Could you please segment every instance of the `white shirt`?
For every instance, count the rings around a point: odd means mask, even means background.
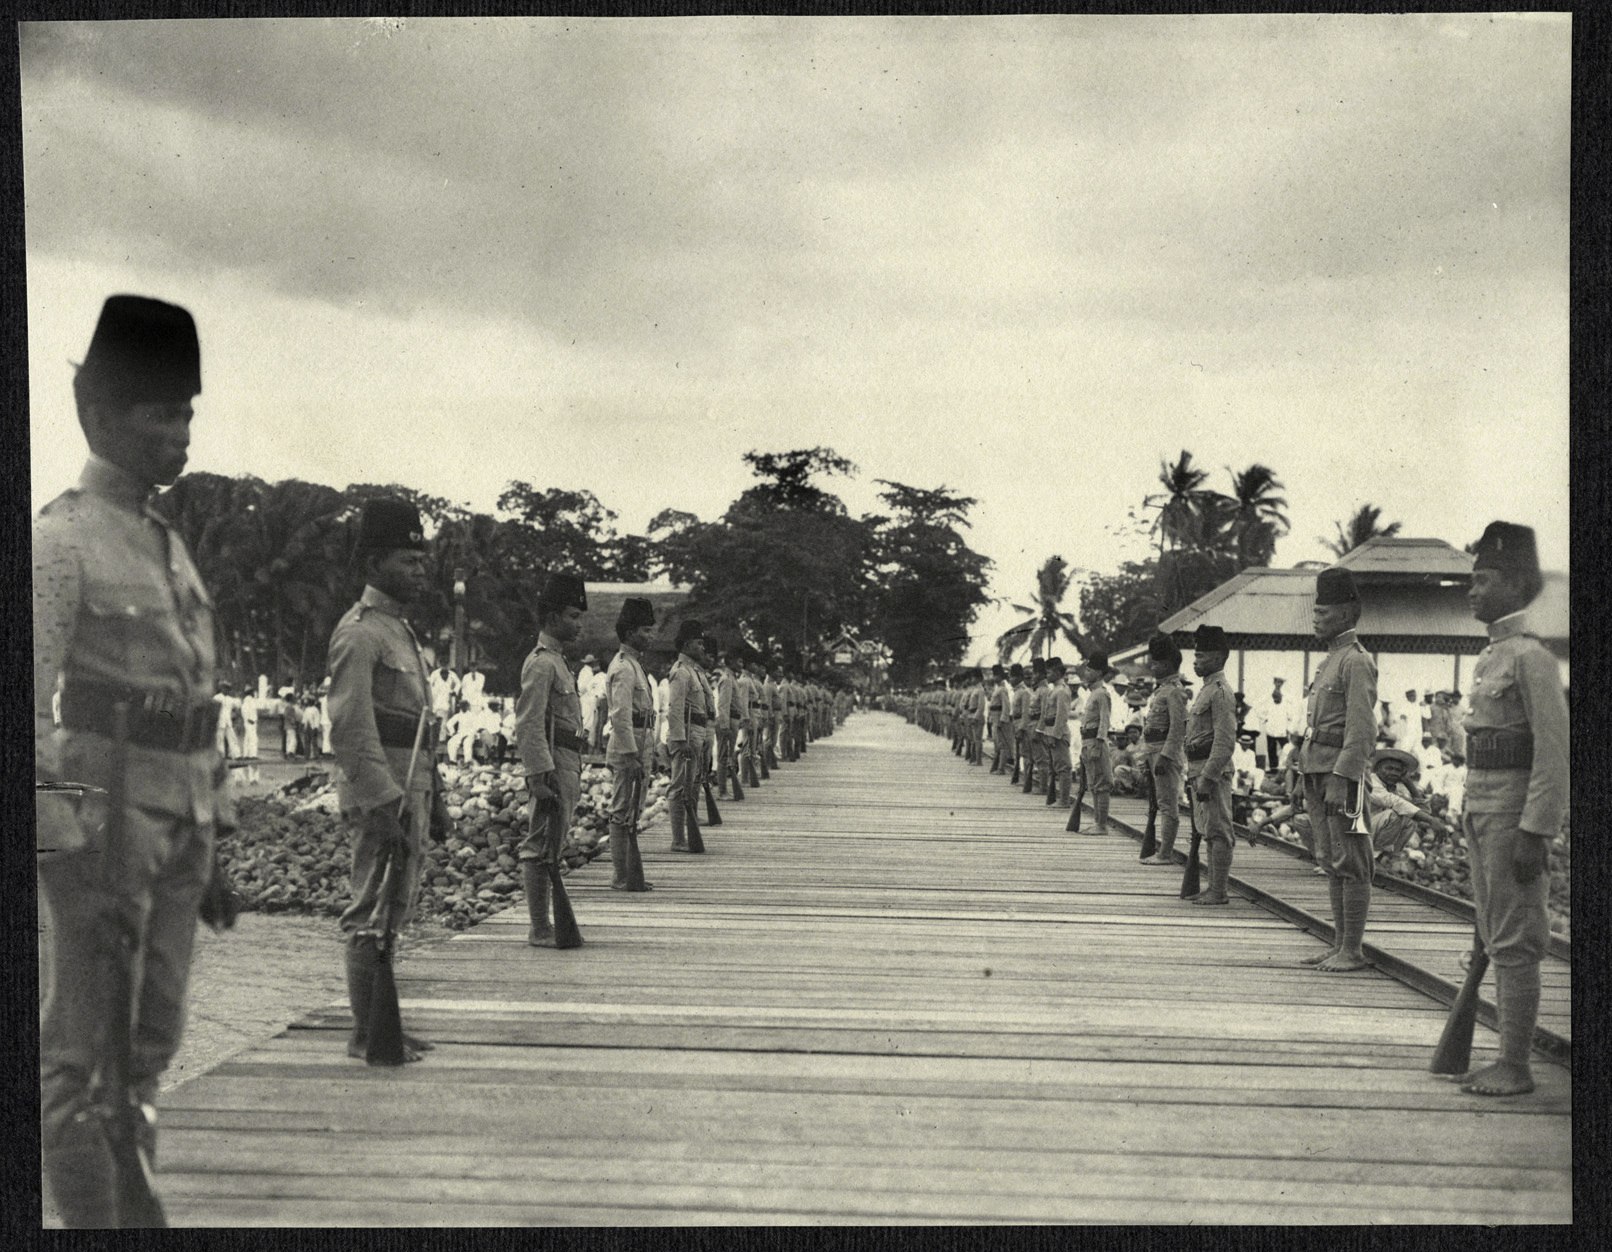
[[[240,711],[243,724],[254,727],[258,721],[260,703],[258,697],[252,694],[247,694],[240,702]]]
[[[576,677],[576,688],[579,693],[591,693],[592,685],[597,673],[592,665],[584,663],[579,670]]]
[[[597,702],[608,702],[608,672],[599,670],[591,679],[587,693]]]

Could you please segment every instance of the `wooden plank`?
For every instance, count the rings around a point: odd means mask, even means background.
[[[698,1224],[990,1222],[1555,1222],[1571,1220],[1570,1074],[1543,1065],[1538,1093],[1517,1101],[1481,1103],[1423,1072],[1444,1010],[1376,973],[1327,978],[1297,964],[1318,942],[1244,903],[1208,912],[1176,899],[1179,874],[1139,866],[1131,839],[1064,834],[1065,812],[1014,791],[895,718],[860,716],[739,804],[727,803],[704,858],[672,857],[645,844],[651,895],[611,893],[598,863],[569,880],[588,944],[568,953],[527,949],[523,911],[512,909],[445,945],[406,956],[398,971],[407,1024],[440,1045],[421,1065],[375,1070],[344,1057],[345,1006],[332,1004],[164,1098],[163,1189],[175,1224]],[[1378,907],[1376,938],[1454,961],[1471,937],[1411,902]],[[1296,890],[1317,895],[1302,866],[1282,857]]]

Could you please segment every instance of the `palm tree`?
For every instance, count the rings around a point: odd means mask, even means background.
[[[1288,502],[1279,493],[1285,489],[1270,467],[1256,462],[1241,472],[1232,472],[1232,494],[1230,498],[1230,528],[1240,568],[1269,565],[1273,559],[1277,539],[1288,532],[1290,523],[1285,511]]]
[[[1055,555],[1046,560],[1037,571],[1034,605],[1013,604],[1013,609],[1031,615],[999,636],[996,642],[1000,660],[1004,665],[1020,646],[1027,645],[1031,656],[1050,654],[1053,643],[1062,635],[1084,655],[1090,650],[1089,641],[1078,628],[1075,615],[1062,609],[1061,605],[1076,572],[1061,556]]]
[[[1199,499],[1209,473],[1193,464],[1190,451],[1184,449],[1175,463],[1160,462],[1159,480],[1166,492],[1148,495],[1144,501],[1145,507],[1158,509],[1158,515],[1153,521],[1152,533],[1157,535],[1161,556],[1167,546],[1174,547],[1191,542],[1195,534]]]
[[[1379,537],[1389,538],[1395,536],[1401,528],[1401,523],[1394,522],[1384,526],[1379,524],[1382,511],[1376,506],[1366,502],[1344,523],[1335,523],[1336,535],[1333,539],[1322,538],[1320,542],[1340,558],[1372,539]]]

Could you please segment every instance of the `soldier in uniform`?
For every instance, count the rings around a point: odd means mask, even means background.
[[[1011,737],[1008,728],[1010,724],[1011,689],[1006,682],[1006,669],[1000,663],[992,666],[992,676],[989,689],[987,728],[994,750],[992,773],[1003,774],[1008,772],[1008,763],[1012,754]]]
[[[667,744],[671,762],[671,779],[668,797],[672,831],[672,851],[690,852],[686,834],[688,824],[698,830],[695,812],[702,776],[701,757],[708,741],[710,721],[703,678],[699,671],[700,661],[705,657],[701,622],[686,618],[679,626],[674,645],[679,654],[673,665],[669,679]]]
[[[556,947],[551,917],[551,867],[558,867],[560,852],[581,794],[582,755],[588,744],[580,695],[562,650],[579,636],[587,602],[583,580],[573,573],[552,573],[538,600],[540,631],[536,646],[523,665],[520,692],[516,704],[515,736],[532,802],[528,831],[517,850],[529,915],[529,946]]]
[[[1081,765],[1092,800],[1094,819],[1090,834],[1102,834],[1106,829],[1113,779],[1113,768],[1109,738],[1111,722],[1110,694],[1106,685],[1107,678],[1114,672],[1109,665],[1106,652],[1098,650],[1091,653],[1082,664],[1086,677],[1087,696],[1080,715]]]
[[[1021,751],[1025,759],[1022,793],[1034,794],[1039,781],[1044,789],[1047,767],[1049,762],[1040,730],[1041,714],[1044,690],[1046,686],[1046,663],[1043,658],[1034,657],[1032,663],[1028,694],[1025,707],[1025,721]]]
[[[337,769],[339,805],[353,832],[352,901],[338,921],[346,942],[347,978],[354,1025],[348,1054],[363,1057],[367,1046],[371,990],[383,943],[411,920],[419,892],[425,841],[433,823],[441,821],[433,764],[437,735],[430,715],[428,671],[416,636],[402,613],[427,587],[425,543],[418,511],[406,501],[384,498],[367,501],[360,516],[357,552],[365,584],[360,600],[338,621],[329,643],[331,741]],[[412,1062],[432,1045],[405,1033],[405,1056]]]
[[[1061,657],[1054,656],[1047,661],[1048,683],[1043,699],[1041,727],[1048,766],[1047,805],[1070,806],[1071,762],[1069,728],[1071,694],[1066,675],[1066,667]]]
[[[1180,671],[1182,651],[1167,634],[1154,634],[1148,644],[1148,667],[1157,683],[1149,701],[1143,728],[1144,749],[1151,754],[1151,784],[1154,789],[1158,843],[1155,855],[1141,863],[1152,865],[1172,865],[1174,845],[1178,834],[1182,777],[1185,765],[1185,743],[1188,703]]]
[[[1465,1076],[1463,1091],[1482,1096],[1518,1096],[1534,1089],[1529,1062],[1540,997],[1540,962],[1548,946],[1549,847],[1561,830],[1569,800],[1569,722],[1567,705],[1555,660],[1530,630],[1525,610],[1543,588],[1533,530],[1516,524],[1493,521],[1478,541],[1468,598],[1476,618],[1487,627],[1489,642],[1476,662],[1470,714],[1465,720],[1468,771],[1461,824],[1467,845],[1479,937],[1494,967],[1501,1048],[1494,1064]]]
[[[784,721],[784,692],[781,669],[776,663],[767,669],[767,678],[763,688],[768,714],[768,725],[765,750],[770,768],[778,768],[784,751],[781,743]]]
[[[1229,902],[1226,890],[1232,859],[1233,846],[1231,757],[1236,745],[1236,699],[1223,674],[1229,655],[1229,644],[1221,627],[1204,624],[1198,628],[1194,642],[1194,671],[1204,680],[1188,711],[1184,747],[1189,798],[1207,853],[1209,886],[1192,901],[1198,905],[1223,905]]]
[[[119,295],[107,299],[73,385],[79,420],[91,452],[78,484],[45,507],[33,525],[33,628],[37,867],[40,904],[47,932],[40,1029],[41,1146],[44,1177],[67,1227],[120,1227],[140,1219],[121,1210],[104,1109],[141,1113],[145,1151],[154,1151],[155,1123],[150,1101],[180,1042],[194,932],[214,866],[214,837],[232,830],[236,817],[216,744],[214,608],[180,536],[149,504],[154,487],[172,484],[185,466],[194,396],[200,393],[199,345],[188,311],[150,298]],[[99,1089],[113,995],[131,984],[134,1034],[125,1092]],[[126,982],[106,959],[114,917],[135,931]],[[102,851],[112,822],[118,835],[116,876],[107,874]],[[37,784],[78,784],[79,790],[37,791]],[[127,711],[123,742],[116,737],[118,707]],[[122,775],[122,811],[108,812]],[[60,678],[61,727],[51,710]]]
[[[614,628],[621,645],[608,668],[606,683],[610,732],[607,762],[613,775],[608,819],[613,868],[612,889],[635,893],[654,889],[645,881],[636,828],[642,812],[643,792],[652,771],[656,744],[654,689],[641,657],[654,631],[655,617],[650,600],[639,598],[624,599]],[[674,807],[674,830],[679,829]]]
[[[728,650],[721,654],[715,674],[715,730],[717,757],[718,796],[725,798],[729,795],[729,784],[731,779],[733,800],[744,800],[738,765],[738,733],[744,717],[736,672],[739,667],[736,657]]]
[[[732,656],[732,663],[735,669],[736,705],[739,711],[738,730],[740,741],[737,746],[741,774],[745,785],[757,788],[760,784],[756,755],[757,712],[758,684],[736,652]]]
[[[1369,833],[1352,833],[1353,817],[1366,802],[1365,775],[1376,736],[1376,665],[1355,636],[1362,605],[1350,570],[1334,566],[1318,573],[1313,618],[1315,633],[1327,651],[1313,681],[1307,706],[1307,728],[1301,756],[1306,805],[1319,862],[1327,874],[1336,938],[1332,950],[1304,961],[1325,972],[1347,972],[1368,967],[1361,945],[1369,912],[1374,858]]]

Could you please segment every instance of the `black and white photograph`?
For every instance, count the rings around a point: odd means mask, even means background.
[[[1575,15],[1568,13],[889,14],[114,18],[18,22],[24,382],[31,547],[40,1172],[36,1228],[1572,1224],[1569,402]]]

